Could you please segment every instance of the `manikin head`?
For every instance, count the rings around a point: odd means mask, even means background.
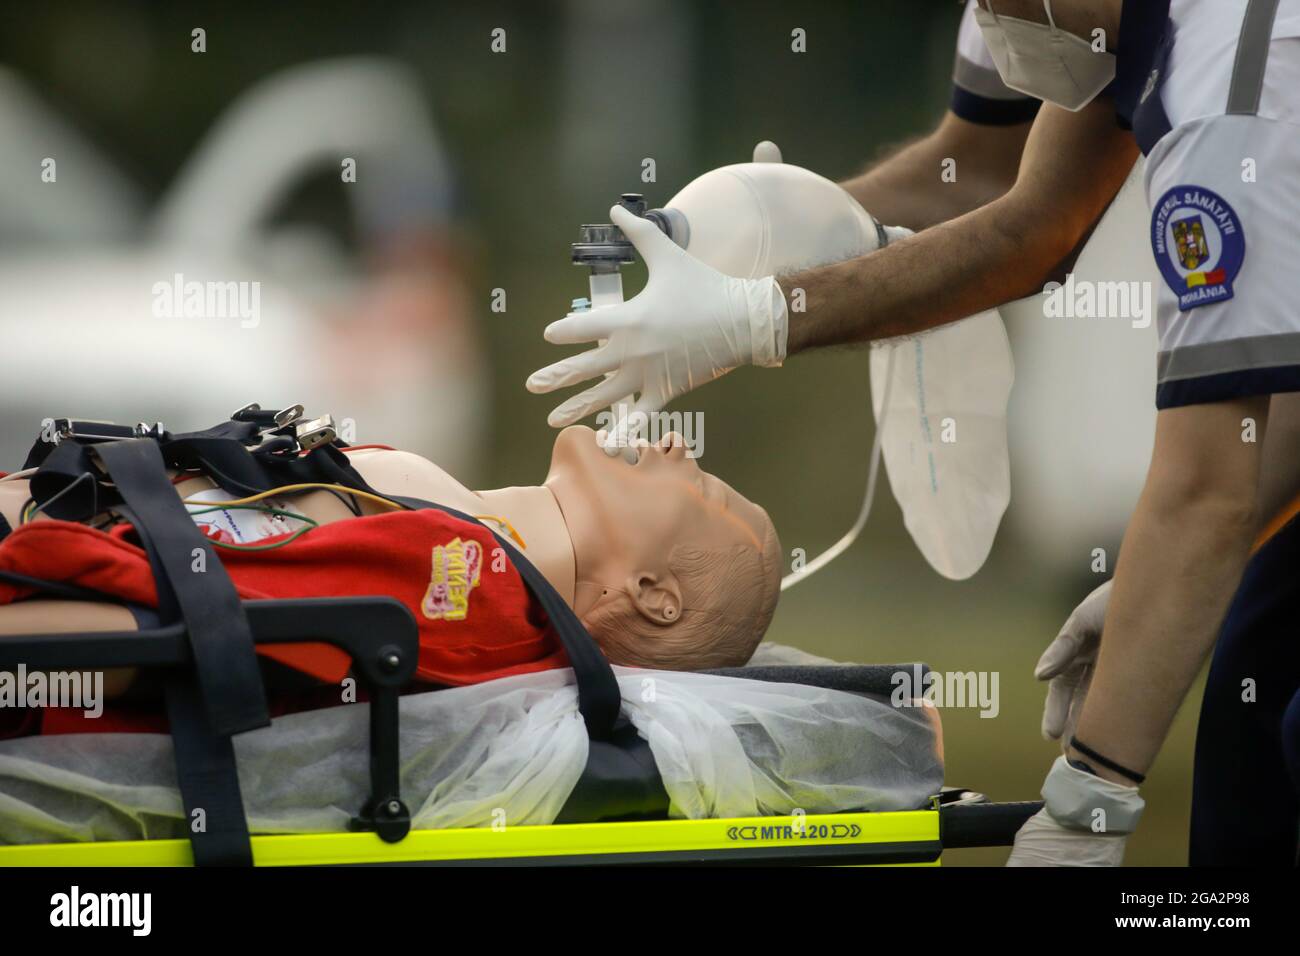
[[[636,464],[604,454],[590,428],[574,425],[557,436],[546,483],[558,502],[572,539],[576,568],[575,612],[614,664],[667,669],[699,669],[742,665],[748,660],[770,622],[779,596],[781,553],[774,526],[764,511],[715,477],[702,471],[675,434],[640,449]]]

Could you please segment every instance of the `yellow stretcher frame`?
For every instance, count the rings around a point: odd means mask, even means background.
[[[255,866],[388,865],[610,865],[692,863],[937,864],[942,849],[938,808],[909,811],[693,820],[663,820],[461,829],[413,830],[400,842],[386,843],[370,832],[252,836],[252,847]],[[182,839],[0,846],[0,867],[176,867],[193,865],[190,842]]]

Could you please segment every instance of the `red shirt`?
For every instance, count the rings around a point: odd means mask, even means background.
[[[410,608],[420,628],[417,679],[456,686],[568,665],[566,657],[540,606],[530,595],[504,549],[486,528],[436,510],[394,512],[338,521],[320,526],[271,551],[219,548],[220,558],[242,599],[379,595],[392,596]],[[157,607],[157,593],[148,559],[128,524],[103,532],[72,522],[44,519],[16,529],[0,543],[0,569],[91,588],[119,597],[125,603]],[[259,645],[256,652],[333,685],[348,673],[350,662],[345,652],[326,644]],[[0,605],[31,596],[32,590],[0,581]],[[111,726],[107,713],[74,731],[125,729]],[[45,732],[52,732],[53,707],[46,711]]]

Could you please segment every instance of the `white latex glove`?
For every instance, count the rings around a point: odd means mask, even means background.
[[[1044,809],[1027,820],[1016,835],[1012,852],[1005,865],[1010,867],[1053,866],[1122,866],[1127,835],[1098,834],[1091,831],[1068,828],[1059,823]]]
[[[1089,687],[1098,651],[1112,581],[1107,581],[1090,593],[1068,617],[1058,635],[1041,655],[1034,672],[1037,679],[1050,681],[1042,721],[1042,734],[1047,739],[1069,739],[1073,734]]]
[[[608,377],[557,406],[547,419],[552,427],[564,427],[635,392],[637,401],[618,410],[620,417],[608,431],[607,445],[625,446],[641,435],[647,417],[660,410],[667,402],[742,365],[779,366],[785,357],[788,320],[784,297],[774,278],[738,279],[724,275],[683,251],[652,222],[615,205],[610,211],[611,221],[621,229],[647,263],[649,278],[643,291],[623,304],[568,314],[545,329],[545,338],[553,344],[604,343],[533,373],[526,382],[529,392],[545,393],[609,373]]]
[[[1073,766],[1061,755],[1054,763],[1043,785],[1044,808],[1028,820],[1017,833],[1007,866],[1118,866],[1122,863],[1127,835],[1135,830],[1146,804],[1137,789],[1107,780]]]

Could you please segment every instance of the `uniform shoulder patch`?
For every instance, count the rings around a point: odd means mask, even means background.
[[[468,617],[471,592],[480,582],[483,551],[479,542],[472,539],[464,541],[457,537],[444,545],[437,545],[432,550],[431,578],[421,608],[424,617],[435,620],[462,621]]]
[[[1242,226],[1233,208],[1218,194],[1208,189],[1192,185],[1179,185],[1168,190],[1153,207],[1151,237],[1156,262],[1166,282],[1177,298],[1180,312],[1204,305],[1232,299],[1233,283],[1244,261],[1245,241]]]

